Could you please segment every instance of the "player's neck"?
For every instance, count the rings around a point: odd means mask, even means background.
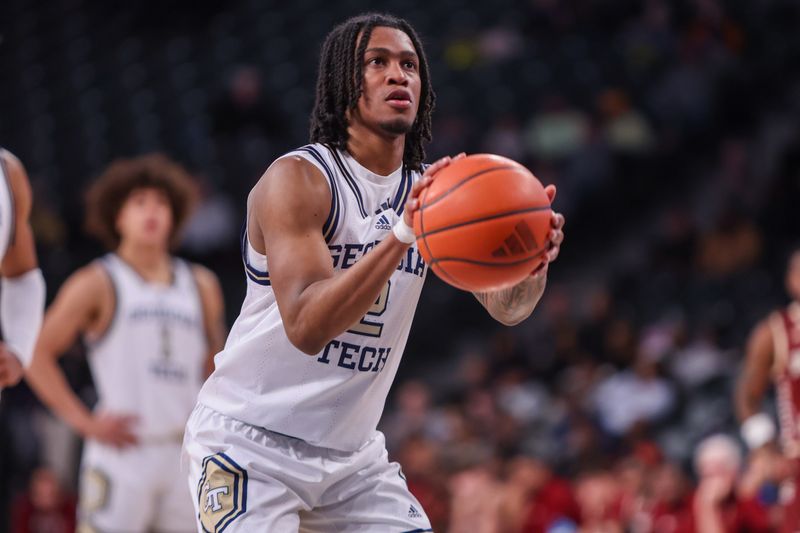
[[[354,159],[362,166],[374,173],[383,176],[387,176],[396,170],[402,164],[404,151],[405,139],[404,135],[388,137],[369,132],[362,127],[350,127],[347,145],[347,150]]]
[[[172,279],[172,269],[170,256],[168,250],[162,247],[146,245],[142,245],[128,241],[123,241],[116,251],[116,254],[148,282],[157,283],[171,283]]]

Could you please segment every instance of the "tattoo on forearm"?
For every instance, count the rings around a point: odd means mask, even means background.
[[[504,323],[516,323],[529,316],[539,299],[544,289],[544,278],[531,277],[510,288],[492,292],[482,293],[475,293],[476,297],[489,312],[494,317]]]

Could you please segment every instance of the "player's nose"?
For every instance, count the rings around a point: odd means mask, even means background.
[[[401,66],[399,62],[392,62],[387,70],[387,83],[394,85],[402,85],[404,86],[408,84],[408,77],[406,73]]]

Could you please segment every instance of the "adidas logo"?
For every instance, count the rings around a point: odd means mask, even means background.
[[[375,227],[376,229],[387,230],[391,230],[391,225],[386,215],[381,215],[377,222],[376,223]]]
[[[422,518],[422,514],[412,505],[411,505],[408,512],[408,517],[411,518]]]
[[[529,253],[535,250],[539,247],[534,236],[529,227],[523,220],[514,227],[514,231],[508,236],[504,240],[502,245],[492,252],[492,257],[504,257],[522,255]]]

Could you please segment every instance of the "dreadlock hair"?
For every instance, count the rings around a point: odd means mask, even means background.
[[[420,106],[410,131],[406,134],[403,161],[408,168],[419,170],[425,157],[424,143],[431,141],[431,118],[436,97],[431,86],[428,64],[419,37],[407,21],[387,14],[367,13],[349,19],[338,25],[327,36],[322,47],[316,90],[316,96],[310,124],[310,143],[327,143],[342,150],[346,149],[348,139],[346,111],[355,109],[363,90],[363,57],[373,29],[377,27],[395,28],[405,33],[411,40],[419,59],[419,70],[421,82]]]

